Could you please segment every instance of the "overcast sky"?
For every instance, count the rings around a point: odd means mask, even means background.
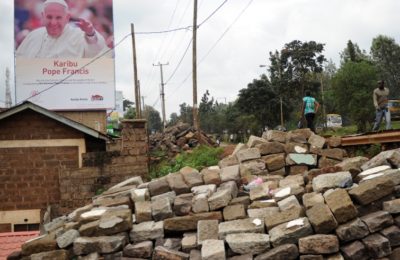
[[[264,73],[266,68],[260,68],[260,64],[268,64],[269,51],[279,50],[287,43],[293,40],[308,41],[312,40],[326,44],[324,54],[327,59],[332,59],[339,67],[339,54],[345,47],[349,39],[369,52],[372,39],[380,34],[392,37],[399,43],[400,0],[228,0],[219,10],[198,29],[198,103],[206,90],[220,102],[229,102],[235,100],[240,89],[245,88],[247,84]],[[137,34],[136,40],[138,63],[138,74],[141,85],[141,91],[145,104],[150,105],[161,112],[160,91],[160,69],[152,64],[169,63],[164,69],[166,108],[167,119],[172,112],[179,112],[179,104],[186,103],[192,106],[191,45],[185,57],[183,56],[192,36],[191,29],[161,34],[138,34],[146,32],[161,31],[193,25],[193,0],[114,0],[114,19],[115,41],[117,43],[130,33],[130,24],[134,23]],[[14,87],[13,30],[13,0],[1,0],[0,5],[0,95],[0,106],[5,102],[5,68],[10,67],[12,79],[11,86]],[[122,90],[125,98],[134,100],[132,54],[132,38],[128,37],[116,47],[116,90]],[[198,20],[199,24],[224,2],[224,0],[198,0]],[[181,58],[183,63],[177,67]]]

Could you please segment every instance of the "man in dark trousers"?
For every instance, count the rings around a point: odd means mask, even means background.
[[[383,117],[385,117],[386,125],[386,130],[391,129],[391,116],[390,112],[388,108],[388,103],[389,89],[384,86],[384,81],[382,81],[384,80],[378,81],[378,88],[374,89],[373,94],[373,100],[374,106],[376,110],[376,115],[374,125],[372,130],[376,132],[379,128]]]
[[[316,112],[317,113],[319,106],[319,104],[313,96],[312,98],[310,91],[306,89],[305,96],[306,97],[303,97],[302,107],[301,109],[302,113],[302,117],[304,116],[307,122],[307,128],[310,128],[315,134],[314,120]]]

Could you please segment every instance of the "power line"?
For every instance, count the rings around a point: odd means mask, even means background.
[[[227,28],[213,45],[207,52],[200,60],[198,64],[199,66],[202,62],[211,52],[222,39],[231,28],[243,14],[248,8],[254,0],[250,0],[246,6],[245,7],[238,15],[234,20]],[[183,86],[183,85],[189,78],[192,74],[192,72],[190,72],[184,79],[181,84],[176,87],[171,93],[172,93],[176,92],[179,88]]]
[[[200,27],[206,22],[221,8],[222,8],[222,6],[226,4],[228,0],[226,0],[220,4],[212,13],[199,24],[198,25],[197,27],[199,28]]]
[[[190,41],[188,44],[184,53],[174,70],[170,76],[166,81],[167,84],[171,79],[172,79],[175,74],[177,70],[181,64],[188,51],[190,46],[191,46],[193,39],[192,37]]]

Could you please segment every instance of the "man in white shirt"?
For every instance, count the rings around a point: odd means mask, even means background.
[[[76,22],[76,27],[69,24],[70,16],[68,6],[64,0],[46,0],[43,4],[43,8],[42,17],[44,26],[29,33],[18,48],[16,52],[16,57],[33,58],[92,58],[100,54],[101,51],[107,49],[104,37],[97,32],[89,21],[82,19]]]

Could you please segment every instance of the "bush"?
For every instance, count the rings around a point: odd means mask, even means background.
[[[157,178],[166,175],[170,173],[177,172],[183,167],[188,166],[196,169],[200,171],[204,168],[210,166],[217,165],[221,155],[223,152],[223,148],[217,148],[205,146],[199,146],[191,151],[185,152],[176,156],[173,160],[167,161],[163,160],[160,164],[153,166],[150,170],[150,178]]]

